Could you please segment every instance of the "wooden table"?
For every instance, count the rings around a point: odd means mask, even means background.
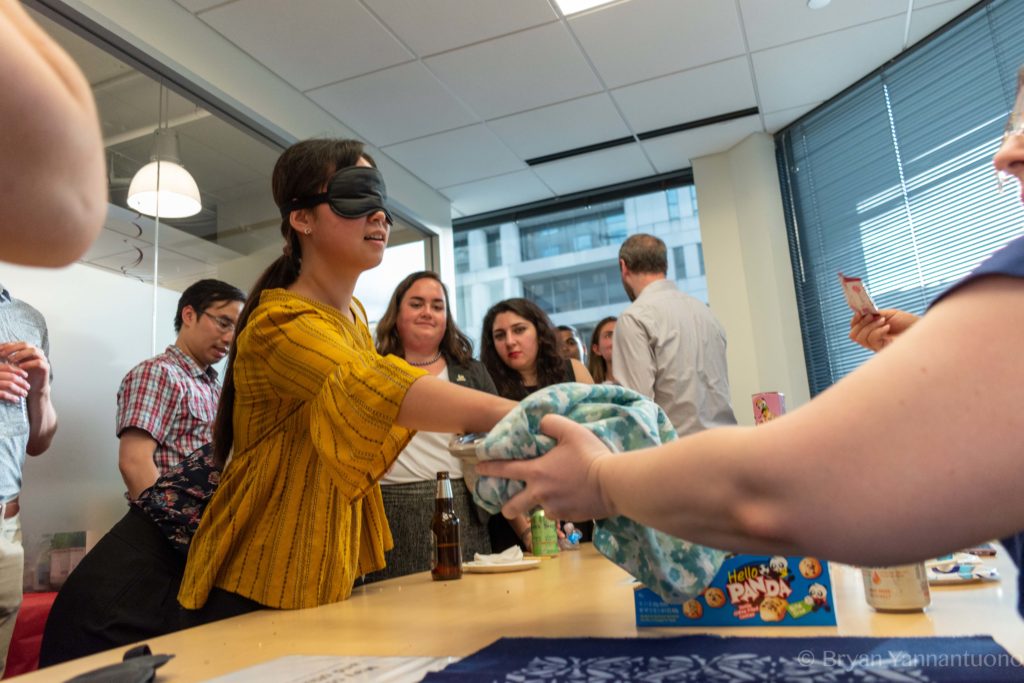
[[[426,572],[357,588],[348,601],[309,610],[256,612],[147,641],[155,653],[174,653],[177,657],[159,671],[160,682],[174,683],[203,680],[288,654],[335,655],[467,656],[501,637],[656,637],[703,632],[742,636],[915,636],[989,634],[1017,658],[1024,658],[1024,623],[1016,612],[1016,570],[1001,550],[995,561],[1004,579],[999,583],[934,588],[931,608],[920,614],[879,614],[866,605],[859,570],[832,564],[833,591],[839,627],[636,628],[634,619],[633,594],[628,575],[587,545],[581,550],[543,561],[539,569],[503,574],[465,574],[460,581],[434,582]],[[52,667],[18,679],[25,681],[60,680],[119,660],[126,647]]]

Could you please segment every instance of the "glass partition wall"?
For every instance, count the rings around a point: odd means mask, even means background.
[[[274,140],[225,119],[182,94],[175,84],[147,74],[110,52],[110,46],[98,46],[79,36],[74,25],[33,12],[33,17],[56,39],[82,68],[94,91],[106,147],[109,184],[109,208],[105,229],[80,263],[145,283],[177,291],[202,278],[212,277],[226,280],[245,290],[280,252],[280,215],[272,200],[270,176],[277,157],[290,140]],[[370,272],[356,292],[365,302],[372,322],[383,313],[382,291],[389,293],[407,271],[436,266],[433,234],[398,216],[383,267]],[[174,217],[164,210],[139,212],[128,199],[135,175],[157,156],[161,156],[161,183],[166,187],[171,180],[167,159],[174,160],[194,179],[201,208],[191,215]]]

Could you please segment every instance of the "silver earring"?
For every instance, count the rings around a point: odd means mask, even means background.
[[[304,231],[305,236],[306,235],[310,235],[312,231],[311,230],[311,229],[307,227]]]

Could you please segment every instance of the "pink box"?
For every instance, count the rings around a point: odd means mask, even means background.
[[[777,392],[763,392],[752,395],[752,400],[755,423],[759,425],[769,421],[785,413],[785,405],[784,394]]]

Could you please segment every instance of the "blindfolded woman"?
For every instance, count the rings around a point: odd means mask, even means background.
[[[356,577],[383,568],[392,540],[377,484],[409,440],[411,428],[442,432],[488,431],[512,406],[511,402],[439,380],[395,355],[381,356],[373,346],[363,308],[352,295],[360,273],[381,263],[392,223],[383,179],[359,142],[348,140],[307,140],[284,151],[273,171],[273,194],[282,216],[283,253],[256,282],[240,317],[214,429],[214,456],[222,461],[232,454],[192,543],[179,598],[197,624],[263,607],[307,608],[348,598]]]

